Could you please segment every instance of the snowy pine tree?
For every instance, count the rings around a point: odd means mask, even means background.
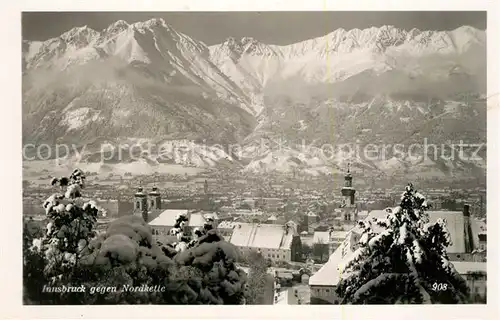
[[[337,288],[337,294],[343,304],[449,303],[466,303],[469,298],[469,290],[464,279],[458,274],[448,259],[446,248],[452,243],[444,220],[440,220],[430,224],[427,212],[428,206],[427,202],[422,194],[414,190],[410,183],[402,196],[400,206],[393,210],[389,210],[386,218],[359,222],[363,233],[359,242],[359,246],[345,266],[342,279]]]
[[[46,228],[46,233],[42,239],[36,239],[33,243],[33,249],[43,252],[48,262],[45,272],[60,279],[63,275],[67,275],[77,262],[83,250],[88,245],[88,239],[95,235],[94,227],[96,223],[99,210],[96,203],[93,200],[86,203],[78,203],[81,196],[81,191],[84,187],[85,177],[84,173],[79,169],[75,169],[68,179],[66,176],[59,179],[53,178],[52,185],[60,184],[58,185],[65,190],[64,194],[56,193],[49,197],[43,204],[49,222]]]
[[[51,182],[52,186],[59,186],[62,193],[56,193],[47,198],[43,204],[48,221],[41,237],[32,239],[31,245],[26,251],[24,255],[25,286],[27,293],[27,299],[40,300],[45,303],[57,303],[62,300],[67,299],[66,294],[49,294],[41,292],[42,288],[41,284],[49,286],[58,286],[68,284],[72,281],[83,252],[87,247],[90,239],[95,236],[95,227],[99,210],[95,201],[83,202],[81,192],[85,183],[85,174],[79,169],[75,169],[69,177],[53,178]],[[37,278],[37,282],[31,279]]]

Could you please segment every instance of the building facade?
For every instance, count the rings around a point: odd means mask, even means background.
[[[337,231],[330,228],[325,231],[315,231],[313,235],[312,245],[323,244],[328,247],[328,255],[330,255],[343,243],[347,236],[348,231]]]
[[[139,187],[134,195],[133,211],[133,215],[143,218],[145,222],[149,222],[155,218],[161,213],[162,209],[162,204],[161,195],[157,188],[153,187],[149,193],[146,193],[142,187]]]
[[[474,302],[486,302],[487,292],[487,279],[486,264],[485,262],[467,261],[453,261],[453,264],[457,272],[465,279],[473,297]]]

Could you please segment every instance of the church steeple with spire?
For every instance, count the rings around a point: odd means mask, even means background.
[[[341,190],[343,200],[342,202],[343,214],[344,220],[356,220],[357,216],[357,208],[355,202],[355,195],[356,191],[352,185],[353,177],[351,173],[350,167],[350,163],[348,163],[347,173],[344,178],[344,186]]]
[[[348,188],[352,187],[352,175],[350,171],[350,163],[348,163],[347,170],[347,172],[344,179],[345,179],[345,183],[344,186]]]

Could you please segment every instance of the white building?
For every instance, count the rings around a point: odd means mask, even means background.
[[[243,254],[248,253],[253,250],[260,252],[264,257],[274,261],[290,261],[295,260],[295,256],[300,253],[300,238],[297,232],[297,227],[295,223],[289,221],[286,225],[270,224],[250,223],[228,222],[224,221],[218,225],[218,229],[227,241],[238,247]]]
[[[343,243],[346,238],[349,231],[328,230],[330,231],[315,231],[313,236],[312,245],[317,244],[324,244],[328,246],[330,255]]]

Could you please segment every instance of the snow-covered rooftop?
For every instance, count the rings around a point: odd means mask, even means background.
[[[238,222],[228,221],[222,221],[218,224],[218,228],[221,229],[230,229],[234,227],[238,224],[239,224]]]
[[[291,244],[293,237],[293,230],[290,230],[286,235],[284,227],[280,225],[249,223],[238,223],[234,230],[229,242],[236,246],[257,248],[278,249],[290,249]]]
[[[203,215],[204,214],[198,213],[194,213],[189,215],[189,220],[187,225],[191,227],[203,227],[206,221],[206,220]]]
[[[458,273],[464,275],[470,272],[485,272],[486,274],[487,268],[487,263],[485,262],[480,262],[460,261],[452,261],[452,263]]]
[[[211,218],[216,220],[219,219],[218,215],[214,212],[212,213],[206,213],[203,215],[206,219]]]
[[[342,277],[346,275],[338,262],[342,260],[342,246],[339,246],[333,253],[330,257],[328,261],[315,273],[309,278],[309,285],[314,286],[336,286]]]
[[[176,222],[178,215],[186,215],[188,214],[188,210],[166,209],[168,210],[163,211],[160,215],[149,223],[149,225],[154,226],[174,226]]]
[[[369,212],[367,210],[363,210],[358,212],[358,217],[362,218],[366,218],[368,216]]]
[[[331,238],[334,239],[345,239],[345,238],[349,232],[350,231],[332,231],[330,235]]]
[[[446,224],[451,236],[452,241],[452,245],[447,248],[448,253],[460,253],[465,252],[465,243],[466,239],[464,235],[465,221],[466,221],[462,212],[460,211],[430,211],[429,214],[430,218],[430,222],[435,222],[439,219],[446,219]],[[481,231],[479,225],[475,219],[470,218],[469,221],[474,241],[473,248],[477,248],[478,244],[478,235]]]
[[[330,239],[330,236],[328,231],[315,231],[313,237],[313,243],[317,243],[328,244]]]

